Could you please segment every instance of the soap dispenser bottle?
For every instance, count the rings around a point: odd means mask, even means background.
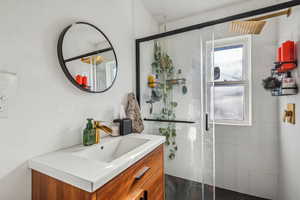
[[[83,145],[86,146],[92,145],[95,144],[96,136],[96,130],[94,129],[92,121],[94,119],[87,119],[87,122],[88,120],[85,130],[84,128],[83,137]]]

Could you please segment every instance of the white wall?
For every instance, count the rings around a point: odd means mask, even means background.
[[[271,97],[270,93],[264,90],[261,84],[263,78],[268,77],[275,57],[277,42],[277,23],[275,19],[267,25],[261,35],[253,37],[252,62],[253,86],[252,90],[253,94],[253,125],[250,127],[224,126],[216,125],[216,184],[219,187],[267,198],[273,199],[277,199],[278,177],[278,125],[277,98]],[[205,13],[195,16],[168,23],[168,30],[169,30],[219,18],[270,5],[271,1],[249,1],[238,5],[224,8]],[[228,32],[228,24],[223,24],[205,29],[203,33],[214,32],[216,39],[225,37],[229,37],[233,35]],[[204,176],[205,179],[210,179]]]
[[[300,177],[299,173],[300,165],[300,147],[299,143],[300,139],[300,120],[300,108],[298,103],[300,102],[300,96],[299,94],[295,96],[279,97],[279,110],[280,132],[280,141],[279,145],[280,149],[280,183],[279,187],[280,197],[279,199],[286,200],[293,200],[300,199]],[[297,56],[299,61],[300,57],[300,20],[299,22],[300,14],[300,7],[295,7],[291,16],[289,19],[283,18],[279,21],[279,40],[278,46],[283,42],[287,40],[293,40],[297,42],[297,47],[298,51]],[[296,125],[287,124],[282,122],[282,114],[286,107],[288,103],[296,103]],[[300,84],[300,68],[298,67],[293,74],[297,79],[298,87]]]
[[[9,102],[9,119],[0,119],[0,199],[6,200],[31,199],[30,184],[30,172],[27,168],[27,160],[35,156],[76,144],[81,143],[81,133],[87,117],[92,117],[103,120],[111,120],[113,116],[113,110],[118,107],[126,93],[134,90],[134,68],[133,39],[135,35],[156,33],[157,28],[155,23],[142,7],[138,1],[126,0],[88,0],[84,1],[58,0],[30,0],[24,1],[6,0],[0,2],[1,23],[0,38],[0,52],[1,56],[0,69],[18,73],[19,82],[16,96]],[[119,62],[119,74],[114,86],[108,92],[101,94],[90,94],[84,93],[75,88],[66,78],[60,68],[57,57],[56,48],[58,37],[63,28],[73,22],[78,20],[92,23],[99,27],[110,39],[116,51]]]

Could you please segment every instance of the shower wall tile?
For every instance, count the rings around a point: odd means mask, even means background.
[[[222,144],[217,144],[217,151],[220,145],[221,146],[226,150],[224,151],[223,151],[216,155],[216,163],[220,162],[220,164],[216,165],[216,172],[217,172],[216,176],[216,180],[217,186],[231,190],[235,190],[236,186],[237,176],[236,171],[237,173],[237,166],[231,164],[237,162],[237,154],[238,154],[236,145],[233,145],[224,143]]]
[[[275,56],[274,47],[276,44],[276,34],[274,34],[277,24],[271,23],[265,33],[257,37],[253,35],[253,45],[252,78],[253,82],[252,87],[252,112],[253,122],[252,126],[230,126],[216,125],[216,184],[228,189],[232,189],[236,191],[266,198],[273,197],[272,199],[277,199],[278,159],[278,120],[276,116],[278,115],[277,103],[277,99],[273,97],[261,87],[261,80],[266,76],[268,76],[270,68],[269,67]],[[262,176],[265,177],[265,181],[258,179]],[[225,156],[231,152],[233,157]],[[230,164],[223,159],[231,160]],[[234,147],[237,152],[233,152]],[[226,178],[226,176],[231,176],[231,178]],[[254,177],[254,173],[258,174]],[[218,176],[223,177],[218,179]],[[228,175],[223,174],[228,173]]]
[[[278,180],[274,177],[276,177],[276,174],[269,173],[267,172],[263,173],[260,171],[253,171],[251,172],[250,173],[250,186],[249,190],[251,194],[256,194],[254,195],[262,196],[269,199],[276,199],[277,194]]]
[[[177,131],[176,142],[178,146],[178,151],[176,152],[176,156],[174,160],[170,160],[168,157],[169,153],[169,148],[165,144],[165,173],[174,176],[197,182],[202,182],[201,159],[202,159],[201,154],[201,136],[199,127],[195,126],[186,125],[182,125],[178,124],[176,127]],[[156,123],[146,122],[147,133],[158,134],[158,128],[164,125],[164,123]]]
[[[216,143],[216,182],[217,186],[226,189],[261,197],[268,198],[276,199],[277,192],[277,178],[278,176],[277,171],[269,167],[269,164],[276,164],[276,159],[273,154],[273,150],[264,146],[254,149],[251,144],[239,145],[233,145],[230,143]],[[257,153],[261,155],[260,157],[257,157]]]
[[[300,192],[299,185],[300,175],[299,171],[300,167],[300,144],[299,146],[300,136],[299,132],[300,128],[300,94],[292,96],[284,97],[280,97],[278,106],[280,114],[283,113],[288,103],[296,103],[296,124],[294,125],[289,124],[281,122],[281,115],[277,117],[280,118],[280,137],[279,141],[280,151],[278,154],[280,158],[280,182],[279,180],[280,199],[300,199]],[[297,55],[298,61],[300,58],[300,20],[299,22],[300,14],[300,10],[299,6],[293,8],[293,14],[288,18],[279,18],[279,35],[278,46],[283,42],[287,40],[292,40],[297,42]],[[300,68],[298,64],[298,68],[294,71],[293,76],[295,77],[299,88],[300,82]]]

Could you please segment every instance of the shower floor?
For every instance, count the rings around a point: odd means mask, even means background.
[[[166,200],[201,200],[202,196],[202,184],[192,181],[168,175],[165,175],[166,187]],[[216,194],[216,200],[269,200],[252,196],[232,191],[220,188],[215,188]],[[204,191],[205,189],[206,200],[212,200],[212,194],[213,194],[211,189],[212,188],[207,185],[205,185]]]

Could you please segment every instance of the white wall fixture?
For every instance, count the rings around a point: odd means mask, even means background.
[[[7,118],[8,116],[8,103],[9,99],[15,92],[16,91],[17,75],[14,73],[4,71],[0,71],[0,118]]]

